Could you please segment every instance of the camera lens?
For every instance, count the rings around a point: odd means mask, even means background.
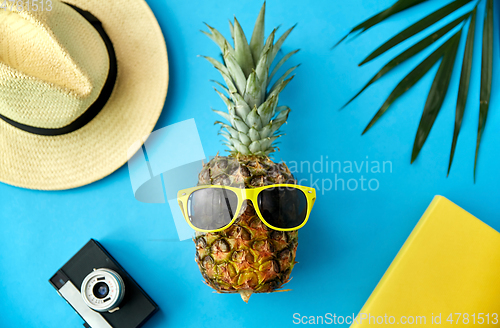
[[[107,284],[103,282],[100,282],[96,284],[93,289],[93,293],[96,298],[101,299],[105,298],[108,294],[109,292],[109,288]]]
[[[88,274],[82,283],[81,288],[81,296],[88,307],[99,312],[113,312],[118,309],[118,307],[124,298],[125,292],[125,285],[123,280],[118,273],[110,269],[104,268],[94,269],[94,271]]]

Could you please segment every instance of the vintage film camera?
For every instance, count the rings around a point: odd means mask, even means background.
[[[49,281],[58,292],[74,309],[85,321],[85,327],[98,328],[137,328],[142,326],[152,315],[158,311],[158,307],[154,302],[103,247],[96,241],[92,239],[61,268]]]

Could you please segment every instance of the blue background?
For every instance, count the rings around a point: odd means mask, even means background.
[[[469,101],[451,175],[446,179],[461,59],[457,64],[443,109],[418,160],[410,166],[411,149],[425,101],[437,66],[390,108],[388,112],[367,135],[361,137],[361,132],[393,88],[427,54],[403,64],[374,85],[342,112],[337,110],[366,83],[388,60],[415,41],[406,42],[360,69],[357,64],[376,47],[399,31],[449,1],[430,1],[388,20],[352,41],[330,49],[350,28],[392,4],[394,0],[309,1],[289,0],[270,0],[267,4],[267,32],[282,23],[282,31],[296,23],[297,27],[283,46],[285,52],[301,48],[289,64],[302,63],[295,78],[281,95],[280,102],[293,108],[275,160],[315,162],[322,157],[340,161],[392,161],[393,171],[380,174],[339,173],[341,179],[376,179],[381,183],[378,191],[331,190],[319,195],[309,223],[300,232],[298,253],[292,281],[286,286],[291,292],[252,296],[248,305],[237,295],[218,295],[205,285],[194,261],[194,247],[191,241],[178,242],[168,204],[142,204],[134,199],[126,165],[100,182],[74,190],[55,192],[30,191],[0,184],[0,327],[81,327],[82,321],[48,283],[49,278],[92,237],[100,241],[162,308],[150,321],[145,327],[216,327],[292,326],[292,314],[323,315],[328,312],[346,316],[359,311],[434,196],[443,194],[499,231],[500,224],[498,152],[500,115],[499,93],[493,91],[489,117],[480,154],[477,183],[473,184],[473,159],[477,132],[479,97],[480,47],[476,47]],[[229,36],[228,19],[236,15],[249,35],[262,2],[221,0],[189,1],[148,0],[164,32],[169,53],[170,71],[169,94],[157,128],[195,117],[207,157],[224,150],[217,135],[218,128],[211,123],[219,118],[209,108],[224,108],[209,79],[220,79],[216,70],[196,55],[218,56],[218,48],[199,31],[205,21]],[[313,173],[313,179],[335,179],[335,173]],[[492,89],[497,90],[500,65],[496,65]],[[478,29],[482,29],[483,10],[478,10]],[[309,172],[299,172],[297,178],[311,178]],[[498,63],[498,46],[496,42],[494,61]],[[495,20],[495,41],[498,41],[498,26]]]

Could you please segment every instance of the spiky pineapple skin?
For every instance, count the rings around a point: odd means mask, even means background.
[[[196,247],[196,261],[207,285],[221,293],[238,293],[244,294],[272,292],[278,289],[288,282],[294,265],[298,241],[298,231],[281,232],[268,228],[257,215],[251,202],[246,202],[233,225],[224,231],[212,233],[197,233],[194,240]],[[242,188],[252,188],[279,183],[297,184],[287,165],[275,163],[266,157],[229,157],[217,156],[205,165],[199,175],[198,185],[223,185]]]

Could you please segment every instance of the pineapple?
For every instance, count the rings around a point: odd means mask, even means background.
[[[229,148],[230,156],[217,156],[205,164],[199,175],[198,185],[221,185],[244,188],[251,188],[280,183],[296,184],[295,179],[284,163],[274,163],[268,156],[276,150],[275,140],[281,136],[278,130],[286,122],[290,109],[285,106],[277,106],[280,93],[294,76],[286,79],[297,66],[291,68],[270,87],[270,83],[276,73],[286,60],[299,50],[293,51],[284,56],[274,67],[270,74],[270,67],[283,43],[294,27],[289,29],[274,43],[276,28],[264,43],[264,26],[265,2],[258,16],[250,43],[249,44],[236,18],[230,26],[234,49],[217,30],[207,25],[210,32],[203,32],[221,48],[223,59],[223,64],[212,58],[205,57],[221,73],[226,85],[218,84],[226,94],[216,91],[227,106],[227,112],[214,110],[228,123],[217,121],[221,126],[221,134],[228,140],[224,144]],[[196,261],[207,284],[220,293],[239,293],[246,303],[252,293],[266,293],[275,291],[288,281],[295,262],[298,235],[297,231],[284,232],[272,230],[263,224],[257,215],[251,202],[246,202],[234,224],[224,231],[213,233],[195,233]]]

